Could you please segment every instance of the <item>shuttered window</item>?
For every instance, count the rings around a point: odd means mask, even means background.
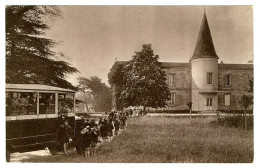
[[[225,106],[230,106],[230,94],[225,94]]]
[[[211,73],[207,73],[207,84],[213,84],[212,77],[213,79],[213,73],[209,72]]]
[[[176,74],[174,73],[170,74],[168,74],[168,85],[171,86],[175,86],[175,82],[176,84],[175,80]]]
[[[224,84],[226,86],[230,86],[231,84],[231,76],[232,75],[229,74],[225,75]]]
[[[171,96],[169,104],[171,106],[175,106],[175,93],[171,93]]]

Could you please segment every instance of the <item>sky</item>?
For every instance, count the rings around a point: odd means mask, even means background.
[[[73,66],[77,68],[80,72],[69,76],[68,79],[72,84],[77,85],[77,78],[81,76],[85,77],[96,76],[102,79],[102,82],[107,83],[107,75],[115,60],[121,61],[130,60],[136,51],[140,51],[142,44],[151,43],[155,54],[159,55],[160,61],[171,62],[188,62],[194,51],[197,38],[203,15],[205,9],[216,52],[219,57],[219,61],[226,63],[246,63],[253,58],[253,8],[250,6],[59,6],[62,12],[62,17],[56,19],[50,23],[50,29],[46,36],[60,43],[53,49],[57,52],[62,52],[65,56],[64,60],[68,62]]]

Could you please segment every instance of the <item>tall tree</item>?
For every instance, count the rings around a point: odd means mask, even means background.
[[[107,111],[111,110],[112,101],[111,90],[106,84],[101,82],[101,81],[102,80],[95,76],[91,77],[89,79],[84,77],[79,77],[78,79],[79,83],[78,87],[82,89],[80,90],[84,90],[88,89],[91,90],[91,94],[93,95],[94,101],[93,107],[95,111]]]
[[[117,110],[122,110],[124,106],[123,101],[120,99],[122,91],[123,91],[125,83],[124,85],[124,64],[127,62],[123,63],[116,62],[110,70],[110,71],[108,75],[108,81],[112,88],[113,95],[114,107],[112,107],[116,109]]]
[[[67,62],[60,60],[60,56],[50,49],[57,44],[52,40],[44,37],[46,31],[49,27],[46,22],[54,17],[61,16],[61,11],[57,7],[51,6],[7,6],[6,9],[6,83],[27,83],[44,84],[66,88],[74,89],[75,87],[65,79],[68,75],[79,71],[75,68],[70,66]]]
[[[160,107],[164,107],[167,105],[166,101],[170,99],[170,92],[168,87],[166,83],[166,73],[162,70],[162,66],[159,60],[159,56],[154,54],[151,44],[143,44],[141,51],[135,53],[132,60],[127,64],[125,65],[124,70],[124,76],[123,78],[124,88],[121,94],[121,98],[125,106],[125,107],[132,106],[140,106],[157,108]]]

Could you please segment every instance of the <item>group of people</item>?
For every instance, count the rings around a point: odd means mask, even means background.
[[[7,116],[17,115],[36,114],[37,108],[36,110],[37,100],[37,94],[35,93],[21,93],[13,92],[9,92],[7,93],[6,94],[6,108]]]
[[[95,155],[98,142],[110,142],[114,136],[119,134],[120,130],[124,130],[126,126],[127,117],[126,112],[117,112],[112,110],[105,118],[101,117],[99,121],[95,121],[94,119],[85,119],[82,117],[84,123],[82,123],[80,129],[79,127],[77,138],[75,144],[78,153],[80,154],[84,154],[85,158],[90,156]],[[64,152],[67,156],[68,155],[67,151],[68,145],[73,141],[70,137],[71,128],[68,124],[68,121],[65,117],[58,130],[58,140],[63,146]]]

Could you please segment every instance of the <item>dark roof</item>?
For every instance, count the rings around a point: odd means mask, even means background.
[[[218,66],[219,70],[253,70],[253,64],[223,64],[219,63]],[[189,67],[190,65],[189,63],[185,63],[171,62],[161,62],[163,67],[163,68],[180,67]],[[118,61],[115,63],[124,64],[128,62],[129,61]]]
[[[253,64],[218,64],[219,71],[220,70],[253,70]]]
[[[189,67],[190,66],[189,63],[185,63],[171,62],[161,62],[163,67]]]
[[[201,25],[199,34],[197,40],[195,50],[193,55],[191,59],[204,58],[214,58],[218,59],[219,58],[216,53],[215,50],[208,23],[207,18],[205,12],[204,13]]]
[[[185,63],[173,62],[161,62],[163,67],[189,67],[189,63]],[[116,61],[115,64],[125,64],[129,61]]]

